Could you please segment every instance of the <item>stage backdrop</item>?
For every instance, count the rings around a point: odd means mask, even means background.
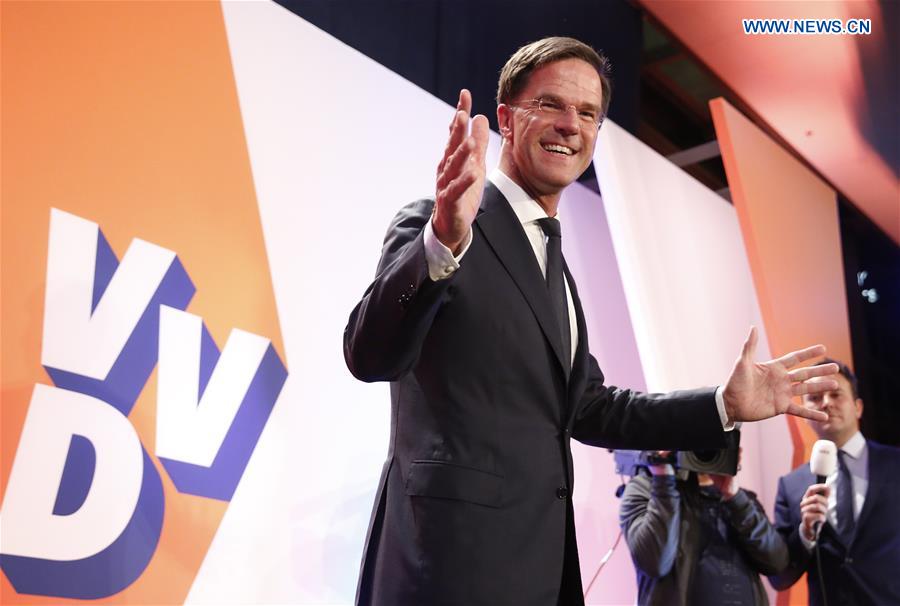
[[[374,492],[388,444],[388,386],[356,382],[343,365],[341,342],[347,316],[372,278],[385,229],[398,207],[430,192],[453,109],[275,4],[265,2],[189,3],[3,2],[2,7],[2,446],[0,450],[0,595],[3,603],[244,604],[351,604]],[[759,359],[771,353],[755,288],[759,280],[744,243],[748,229],[734,208],[615,125],[605,124],[594,157],[603,198],[578,184],[567,190],[561,209],[568,258],[584,300],[593,352],[613,384],[657,391],[724,381],[751,323],[763,329]],[[574,496],[585,589],[618,535],[616,488],[619,484],[609,452],[575,446],[578,486]],[[757,491],[770,512],[777,476],[789,470],[795,452],[784,418],[744,427],[743,485]],[[627,604],[635,600],[634,573],[623,542],[588,591],[589,604]],[[488,164],[495,164],[500,140],[492,133]],[[768,246],[756,238],[751,251]]]

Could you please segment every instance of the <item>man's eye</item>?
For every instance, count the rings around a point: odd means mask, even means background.
[[[556,101],[550,100],[541,100],[541,107],[548,111],[557,112],[562,111],[562,105]]]

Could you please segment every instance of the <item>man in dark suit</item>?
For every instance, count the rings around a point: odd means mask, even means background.
[[[864,403],[858,398],[856,377],[845,364],[839,363],[838,389],[804,396],[805,406],[828,413],[828,422],[810,422],[818,437],[833,441],[839,449],[839,468],[820,485],[806,463],[779,479],[775,510],[776,526],[788,543],[791,564],[780,574],[769,578],[774,588],[782,590],[792,586],[806,571],[810,604],[871,605],[900,604],[900,481],[900,449],[866,440],[858,429]],[[816,546],[821,567],[816,562]]]
[[[788,370],[800,362],[825,352],[819,345],[764,364],[752,363],[757,334],[752,330],[726,386],[661,395],[647,395],[605,386],[603,375],[588,348],[586,326],[576,287],[561,257],[557,207],[561,194],[590,164],[599,127],[610,100],[606,62],[590,47],[569,38],[548,38],[521,48],[500,73],[497,114],[503,141],[499,166],[485,185],[486,117],[469,118],[472,97],[463,89],[437,176],[436,200],[421,200],[401,209],[388,230],[375,279],[351,315],[344,336],[345,357],[352,374],[364,381],[391,381],[392,412],[389,451],[378,488],[360,573],[357,603],[393,606],[447,604],[471,606],[579,604],[583,602],[572,508],[573,472],[570,439],[613,448],[718,448],[724,445],[723,426],[786,412],[825,417],[792,404],[790,396],[808,390],[807,378],[835,372],[830,366]]]

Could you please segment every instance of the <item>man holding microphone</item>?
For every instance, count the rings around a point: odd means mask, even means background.
[[[793,585],[804,572],[808,573],[809,603],[815,606],[828,604],[837,605],[900,604],[900,531],[898,470],[900,466],[900,449],[866,440],[858,428],[864,402],[858,398],[856,378],[845,364],[836,362],[840,370],[837,389],[803,396],[803,402],[809,408],[827,412],[828,421],[808,421],[820,439],[833,441],[838,450],[838,463],[824,483],[819,483],[806,463],[780,479],[775,509],[776,527],[788,543],[791,564],[781,573],[768,578],[775,589],[784,590]]]

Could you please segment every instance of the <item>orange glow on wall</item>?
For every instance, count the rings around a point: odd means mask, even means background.
[[[177,252],[197,290],[187,310],[202,317],[220,348],[234,326],[271,338],[277,352],[283,349],[220,3],[213,2],[3,2],[2,241],[2,460],[0,486],[5,490],[34,384],[51,382],[41,365],[41,330],[50,210],[53,206],[98,223],[120,260],[132,238],[141,238]],[[147,569],[129,588],[100,602],[155,604],[183,602],[227,506],[226,502],[179,493],[166,473],[161,472],[165,497],[165,517],[157,550]],[[158,470],[160,462],[153,456],[155,437],[156,376],[153,372],[129,417]],[[1,603],[46,604],[79,603],[83,601],[17,594],[5,575],[0,575]]]
[[[824,343],[830,356],[852,365],[852,357],[836,196],[832,189],[724,100],[720,98],[709,102],[733,200],[738,216],[772,353],[777,356],[814,343]],[[793,467],[807,460],[816,435],[804,421],[786,416],[794,443]],[[782,592],[778,603],[788,603],[785,594],[790,594],[790,604],[806,603],[806,583],[798,581],[789,592]]]

